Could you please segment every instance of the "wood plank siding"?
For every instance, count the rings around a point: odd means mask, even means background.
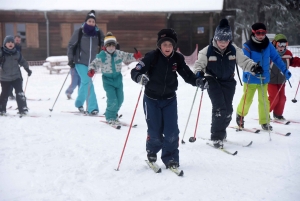
[[[174,13],[167,19],[168,13],[158,12],[120,12],[96,11],[96,23],[103,31],[105,35],[107,31],[111,31],[116,37],[123,51],[133,52],[135,47],[144,54],[147,52],[156,48],[157,33],[160,29],[170,27],[174,28],[178,35],[178,46],[183,54],[190,55],[194,50],[197,43],[200,49],[207,45],[211,34],[209,30],[212,25],[213,32],[220,19],[220,13]],[[47,56],[47,31],[46,16],[47,16],[49,23],[49,56],[53,56],[66,55],[68,42],[75,28],[81,25],[85,19],[88,11],[47,11],[46,14],[42,11],[25,11],[21,10],[13,11],[6,11],[0,10],[0,37],[1,45],[7,32],[6,25],[8,23],[12,24],[13,35],[18,32],[17,27],[23,23],[26,27],[26,39],[22,48],[23,54],[26,59],[30,61],[37,60],[45,60]],[[197,27],[204,27],[204,33],[197,34]]]

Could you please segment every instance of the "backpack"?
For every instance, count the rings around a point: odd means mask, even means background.
[[[77,48],[79,48],[79,52],[80,50],[81,39],[83,35],[83,33],[82,28],[79,29],[78,39],[73,49],[73,55],[77,54],[76,53]],[[97,30],[99,31],[95,31],[97,32],[98,39],[99,53],[101,49],[101,37],[100,30]]]

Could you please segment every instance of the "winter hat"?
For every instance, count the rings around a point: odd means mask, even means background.
[[[172,43],[174,49],[176,48],[177,42],[177,35],[175,31],[171,28],[167,29],[163,29],[158,32],[157,46],[160,48],[161,44],[165,41],[168,41]]]
[[[274,39],[276,42],[287,42],[287,37],[283,34],[277,34]]]
[[[231,41],[232,39],[232,32],[227,19],[226,20],[225,18],[221,20],[215,31],[214,39],[218,41]]]
[[[14,37],[11,35],[7,35],[4,40],[3,42],[3,46],[5,46],[6,43],[10,42],[14,43]]]
[[[113,36],[112,32],[107,32],[106,37],[104,39],[104,46],[105,46],[109,43],[114,43],[116,46],[117,42],[116,38],[117,37]]]
[[[265,25],[263,23],[259,22],[252,25],[252,30],[254,30],[255,31],[260,29],[267,30]]]
[[[90,18],[94,19],[96,21],[95,11],[93,10],[91,10],[87,15],[85,21],[85,22]]]

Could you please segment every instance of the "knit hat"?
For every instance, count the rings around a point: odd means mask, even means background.
[[[215,31],[214,39],[218,41],[231,41],[232,39],[232,32],[227,19],[226,20],[225,18],[221,20]]]
[[[255,31],[260,29],[267,30],[265,25],[263,23],[259,22],[252,25],[252,30],[254,30]]]
[[[177,35],[175,31],[171,28],[167,29],[163,29],[158,32],[157,46],[160,48],[161,44],[165,41],[168,41],[172,43],[174,49],[176,48],[177,42]]]
[[[3,45],[4,47],[6,43],[10,42],[14,43],[14,37],[12,35],[8,35],[4,38]]]
[[[283,34],[277,34],[274,39],[276,42],[287,42],[287,37]]]
[[[112,32],[107,32],[107,33],[104,39],[104,46],[105,46],[109,43],[114,43],[116,46],[117,42],[116,38],[117,37],[113,36]]]
[[[85,21],[85,22],[90,18],[94,19],[96,22],[96,17],[95,12],[96,11],[92,10],[87,14]]]

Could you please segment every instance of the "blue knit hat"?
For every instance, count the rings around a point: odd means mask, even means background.
[[[218,41],[231,41],[232,39],[232,32],[227,19],[226,20],[225,18],[221,20],[215,31],[214,39]]]

